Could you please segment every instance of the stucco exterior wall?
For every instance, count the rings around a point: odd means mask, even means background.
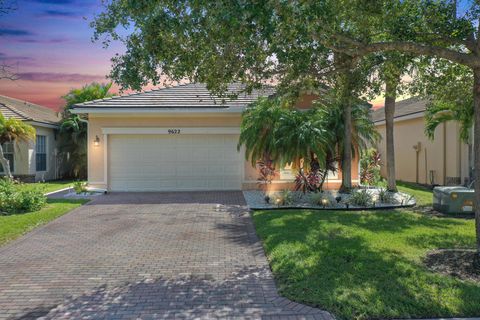
[[[427,138],[424,132],[425,125],[423,117],[395,122],[394,132],[395,146],[395,154],[396,176],[398,180],[428,184],[446,184],[451,185],[462,184],[468,176],[468,146],[459,140],[459,127],[457,123],[453,122],[449,122],[438,127],[435,132],[435,137],[433,141]],[[382,169],[382,175],[386,176],[385,159],[386,159],[385,132],[385,125],[381,124],[376,126],[383,139],[377,146],[383,160]],[[413,147],[419,143],[420,146],[418,154]],[[418,168],[417,165],[417,156],[418,158]]]
[[[36,169],[35,141],[25,142],[18,142],[14,148],[14,166],[13,175],[21,180],[28,181],[44,181],[57,179],[57,165],[56,161],[57,149],[57,144],[54,129],[40,126],[33,125],[37,135],[42,135],[46,136],[47,150],[47,171],[37,172]]]
[[[88,179],[90,184],[96,187],[103,188],[107,188],[107,181],[105,181],[105,170],[108,170],[105,160],[105,146],[108,145],[104,139],[109,137],[104,135],[101,128],[125,128],[129,127],[148,128],[162,127],[171,128],[194,127],[226,127],[239,128],[241,121],[241,115],[237,113],[233,114],[211,114],[181,115],[158,115],[142,116],[98,115],[90,114],[89,118],[88,133]],[[250,161],[245,161],[244,166],[243,189],[253,189],[258,188],[257,181],[258,176],[257,169],[251,166]],[[291,180],[283,180],[277,179],[272,185],[273,188],[278,189],[288,188],[292,186]],[[355,158],[352,171],[353,184],[358,184],[358,162]],[[340,180],[336,179],[330,179],[326,185],[327,188],[337,188],[340,184]],[[100,142],[98,146],[94,146],[94,140],[98,135]],[[244,150],[241,150],[242,156],[244,156]],[[341,178],[341,172],[338,176]]]

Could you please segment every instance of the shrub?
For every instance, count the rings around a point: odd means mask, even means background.
[[[367,207],[371,205],[372,201],[372,196],[367,190],[363,189],[355,191],[351,194],[349,202],[354,205],[358,206]]]
[[[277,169],[276,171],[273,161],[266,156],[262,159],[257,161],[257,166],[259,173],[259,177],[257,180],[260,186],[261,187],[266,191],[268,187],[267,186],[272,183],[273,180],[277,172]]]
[[[362,184],[371,185],[378,185],[382,180],[380,172],[381,160],[380,155],[376,149],[371,148],[365,151],[360,160],[360,178]]]
[[[393,203],[395,199],[392,193],[385,188],[381,188],[378,193],[378,198],[381,203]]]
[[[283,190],[273,196],[274,204],[279,205],[289,205],[293,204],[294,200],[294,194],[289,190]]]
[[[326,195],[322,193],[311,193],[309,196],[308,200],[311,204],[321,206],[327,206],[331,204],[332,202],[330,198]]]
[[[73,188],[74,190],[77,194],[86,193],[88,191],[87,188],[88,184],[87,182],[79,181],[75,181],[73,184]]]
[[[29,189],[21,188],[20,185],[16,185],[13,181],[6,179],[0,179],[0,212],[6,214],[30,212],[39,210],[46,205],[46,197],[44,196],[42,188],[36,187]]]

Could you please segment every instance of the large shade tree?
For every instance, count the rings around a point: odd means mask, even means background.
[[[32,126],[17,119],[13,118],[5,118],[0,112],[0,164],[3,168],[5,176],[9,179],[14,179],[10,169],[10,161],[5,157],[3,147],[4,143],[12,143],[16,145],[21,142],[29,142],[34,140],[36,135],[35,130]]]
[[[444,59],[469,68],[473,74],[472,89],[474,100],[475,136],[480,136],[480,7],[479,1],[431,0],[335,0],[313,1],[216,1],[198,0],[182,1],[112,0],[101,14],[97,16],[93,23],[96,39],[102,39],[107,44],[110,39],[122,39],[126,46],[126,53],[113,59],[112,77],[123,86],[137,89],[150,82],[159,83],[163,74],[175,80],[187,78],[194,81],[207,83],[210,90],[223,91],[229,82],[240,81],[247,84],[247,89],[258,86],[263,81],[274,79],[278,81],[279,89],[303,85],[307,79],[316,87],[328,73],[351,68],[357,59],[379,52],[397,52],[420,56],[431,56]],[[480,204],[480,157],[475,157],[476,203]],[[480,256],[480,206],[476,205],[477,246]],[[340,53],[347,57],[346,63],[335,63],[331,60]],[[480,154],[480,139],[475,139],[474,146],[475,154]],[[400,31],[408,35],[403,39],[389,36]],[[117,32],[122,25],[127,29],[127,35]]]
[[[347,16],[334,14],[339,10],[334,2],[313,1],[300,4],[294,1],[281,2],[275,1],[212,1],[202,0],[180,1],[133,1],[113,0],[107,5],[104,11],[96,17],[92,24],[95,31],[94,39],[103,41],[107,46],[111,40],[122,40],[127,48],[125,53],[114,57],[111,77],[124,88],[139,89],[148,83],[159,84],[165,78],[175,81],[185,80],[206,83],[209,90],[217,94],[225,94],[229,83],[238,82],[245,84],[245,92],[271,81],[275,82],[278,93],[296,96],[305,89],[317,91],[326,84],[344,89],[338,97],[344,107],[345,129],[344,153],[345,173],[342,184],[346,190],[351,188],[350,168],[351,164],[350,142],[352,96],[362,90],[355,81],[358,61],[348,54],[330,49],[317,40],[317,16],[329,16],[328,26],[354,34],[364,34],[372,31],[368,23],[364,29],[351,29]],[[362,8],[355,3],[353,7]],[[122,26],[127,31],[120,31]]]
[[[353,56],[360,57],[381,52],[398,52],[422,57],[426,56],[438,59],[443,59],[468,69],[472,75],[470,87],[473,97],[474,121],[474,137],[480,137],[480,22],[480,3],[476,1],[458,1],[454,0],[424,1],[413,0],[397,1],[383,0],[385,1],[370,1],[375,6],[371,14],[383,18],[386,23],[378,25],[378,37],[366,38],[361,38],[332,29],[319,28],[317,39],[324,45]],[[477,244],[478,257],[480,260],[480,155],[480,139],[474,139],[475,206]],[[382,36],[382,34],[390,34],[403,25],[403,32],[408,33],[408,40],[398,40]],[[352,24],[361,27],[372,18],[368,15],[349,15]],[[319,27],[322,23],[322,19],[318,19]],[[415,20],[408,21],[409,16]],[[327,22],[329,17],[323,17]],[[365,7],[371,7],[367,3]],[[439,76],[438,80],[443,81]]]

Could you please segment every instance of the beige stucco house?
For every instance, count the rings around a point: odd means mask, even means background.
[[[242,111],[259,97],[272,95],[274,91],[272,87],[254,91],[249,95],[241,94],[234,100],[212,97],[204,84],[187,84],[128,95],[93,101],[76,105],[72,112],[88,115],[88,182],[92,186],[113,191],[177,191],[200,190],[236,190],[257,188],[258,171],[246,160],[243,150],[237,151]],[[272,188],[279,189],[291,187],[293,174],[287,167],[272,184]],[[327,189],[339,186],[341,179],[341,172],[330,177],[326,184]],[[303,96],[298,103],[299,108],[309,107],[314,96]],[[353,165],[352,175],[354,183],[358,183],[358,165]],[[239,92],[239,85],[230,85],[229,92]]]
[[[61,119],[60,115],[56,112],[48,108],[42,106],[27,102],[4,96],[0,96],[0,113],[7,118],[15,118],[25,122],[33,126],[36,132],[36,140],[28,143],[9,143],[2,146],[6,157],[10,162],[10,167],[15,178],[29,182],[38,181],[53,180],[59,178],[59,165],[57,159],[57,139],[56,134],[58,130],[58,124]],[[0,175],[4,172],[0,164]]]
[[[416,97],[397,102],[394,120],[394,131],[396,176],[399,180],[424,184],[457,185],[468,183],[472,161],[472,145],[461,142],[459,135],[459,124],[455,122],[449,122],[442,124],[436,129],[434,140],[430,140],[424,133],[425,127],[424,114],[427,102]],[[383,106],[372,113],[372,118],[378,130],[382,136],[382,140],[378,145],[378,149],[381,155],[385,155],[385,117]],[[386,175],[385,165],[382,165],[382,175]]]

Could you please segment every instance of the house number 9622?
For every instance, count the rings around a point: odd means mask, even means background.
[[[168,129],[168,134],[180,134],[181,130],[179,129]]]

